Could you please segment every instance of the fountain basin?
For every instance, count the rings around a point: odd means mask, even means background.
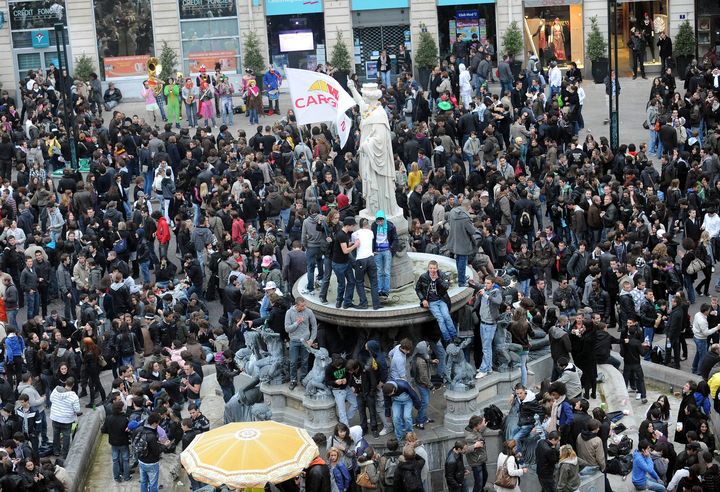
[[[392,290],[382,309],[373,311],[370,290],[366,287],[369,308],[365,310],[336,308],[337,284],[335,275],[331,276],[327,298],[329,303],[325,304],[320,303],[319,289],[315,289],[315,294],[305,294],[301,292],[308,283],[305,274],[293,285],[293,293],[295,297],[301,296],[306,299],[306,304],[313,312],[318,320],[336,325],[360,328],[388,328],[418,324],[435,320],[429,310],[421,307],[415,291],[415,284],[420,275],[427,271],[427,265],[430,260],[437,261],[441,271],[450,276],[451,287],[448,293],[451,300],[451,312],[457,311],[473,296],[473,288],[457,286],[457,272],[455,260],[444,256],[421,253],[406,253],[412,261],[414,280],[411,284],[399,289]],[[475,272],[468,266],[466,272],[467,278],[477,279]],[[353,302],[358,303],[357,291]]]

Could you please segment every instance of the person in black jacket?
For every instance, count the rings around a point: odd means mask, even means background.
[[[665,359],[665,363],[670,365],[674,353],[674,362],[672,362],[672,367],[680,369],[681,353],[680,338],[683,331],[684,311],[676,295],[672,297],[671,302],[672,309],[668,318],[666,335],[667,337],[667,343],[670,348],[666,350]]]
[[[560,441],[560,434],[556,431],[552,431],[548,433],[547,438],[539,441],[536,448],[536,456],[537,474],[541,487],[541,492],[554,492],[557,490],[554,478],[555,467],[559,460],[559,453],[557,447]]]
[[[465,468],[463,458],[464,449],[467,444],[465,440],[462,439],[455,442],[453,447],[448,453],[445,462],[445,477],[449,492],[462,492],[465,488]]]
[[[320,455],[313,460],[304,471],[305,481],[305,492],[325,492],[331,489],[331,480],[329,467],[321,456],[327,442],[324,434],[314,434],[313,440],[320,450]]]
[[[644,404],[647,402],[643,370],[641,366],[641,355],[643,348],[643,334],[639,327],[638,323],[639,319],[637,315],[631,315],[627,322],[627,327],[622,330],[620,338],[621,340],[621,354],[624,361],[623,375],[626,384],[634,385]]]
[[[158,485],[160,470],[159,462],[161,457],[162,447],[159,443],[157,429],[161,419],[158,413],[153,412],[148,417],[144,425],[136,430],[136,433],[143,433],[142,439],[146,442],[145,450],[141,455],[137,456],[139,462],[140,480],[140,486],[142,490],[158,490]],[[137,437],[133,435],[133,444]]]
[[[186,253],[183,266],[191,285],[187,293],[188,299],[192,293],[197,293],[199,298],[203,299],[203,293],[202,289],[203,283],[203,271],[198,261],[189,254]]]
[[[112,450],[113,476],[115,481],[119,483],[123,481],[131,481],[129,461],[129,434],[127,430],[128,424],[128,418],[123,412],[123,401],[115,401],[112,405],[112,413],[107,415],[102,427],[102,432],[108,434],[108,439]]]
[[[403,456],[404,460],[399,462],[395,472],[393,484],[396,492],[424,492],[424,488],[421,479],[421,471],[425,464],[425,460],[415,453],[415,448],[411,446],[405,446],[403,449]]]

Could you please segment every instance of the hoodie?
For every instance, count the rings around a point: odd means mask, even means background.
[[[23,338],[14,333],[12,333],[5,338],[5,361],[12,361],[16,357],[24,357],[25,344]]]
[[[388,366],[386,356],[381,350],[380,343],[376,340],[369,340],[366,344],[368,349],[367,351],[368,357],[365,363],[365,369],[368,373],[370,381],[371,387],[376,387],[378,383],[383,383],[387,381],[388,377]]]
[[[604,472],[606,465],[604,448],[599,433],[584,430],[578,437],[576,443],[576,448],[578,457],[586,462],[591,466],[598,466],[600,470]]]
[[[400,345],[398,344],[390,351],[389,355],[391,359],[389,375],[389,379],[394,380],[400,379],[407,380],[407,369],[406,371],[407,358],[406,354],[400,350]]]
[[[51,420],[55,422],[67,424],[74,423],[77,419],[77,414],[80,413],[80,403],[78,395],[73,390],[68,390],[63,386],[57,386],[50,395],[50,402],[52,403],[50,415]]]
[[[557,471],[557,492],[573,492],[580,489],[579,465],[577,456],[560,461]]]
[[[568,333],[565,330],[558,326],[552,326],[549,330],[550,346],[552,359],[556,361],[563,357],[569,358],[572,346]]]
[[[301,236],[301,241],[303,248],[307,249],[310,248],[323,248],[326,244],[324,228],[321,222],[324,218],[319,214],[312,214],[303,221]]]
[[[431,379],[431,365],[428,345],[426,341],[420,341],[416,346],[413,356],[411,374],[416,385],[422,386],[431,390],[433,386]]]
[[[573,363],[568,363],[561,375],[557,380],[564,383],[567,389],[566,393],[569,399],[574,398],[582,392],[582,386],[581,382],[582,370],[574,365]]]
[[[641,490],[645,488],[647,481],[647,477],[648,475],[655,480],[660,481],[659,477],[655,471],[652,458],[648,456],[643,455],[643,453],[637,449],[633,451],[632,483],[636,486],[637,489]]]
[[[518,426],[534,425],[536,417],[544,414],[543,409],[538,401],[535,393],[530,390],[526,390],[526,395],[520,404],[518,415]]]
[[[35,408],[41,412],[45,410],[45,397],[40,395],[33,385],[27,383],[21,382],[18,386],[18,394],[27,394],[29,398],[30,406]]]

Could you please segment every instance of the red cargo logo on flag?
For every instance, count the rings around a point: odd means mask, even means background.
[[[335,108],[337,107],[339,94],[337,89],[331,86],[326,82],[322,80],[317,80],[308,87],[307,92],[315,92],[318,94],[310,94],[306,96],[297,98],[295,101],[295,105],[299,108],[306,108],[315,105],[328,104]]]

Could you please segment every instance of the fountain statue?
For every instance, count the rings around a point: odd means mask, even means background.
[[[472,340],[471,338],[467,338],[459,344],[451,343],[446,348],[447,357],[446,366],[446,373],[450,388],[455,391],[466,391],[474,388],[475,376],[476,372],[474,368],[467,360],[465,356],[464,349],[469,345]]]
[[[260,380],[257,377],[249,378],[242,375],[240,376],[246,383],[242,383],[237,393],[225,404],[224,415],[224,423],[253,421],[252,412],[252,407],[256,404],[263,402],[263,395],[259,387]]]
[[[305,395],[314,399],[332,398],[332,393],[325,383],[325,369],[330,363],[330,357],[327,349],[323,348],[316,349],[308,345],[304,345],[306,350],[315,357],[314,363],[312,368],[303,380],[303,384],[305,388]]]
[[[258,361],[255,366],[258,376],[262,382],[267,382],[274,385],[282,384],[286,378],[288,371],[288,362],[284,352],[284,346],[280,334],[266,327],[262,327],[257,330],[265,343],[269,354]]]
[[[407,221],[404,217],[402,209],[398,206],[395,194],[395,171],[389,121],[387,113],[380,102],[382,94],[376,83],[365,83],[362,87],[362,96],[357,90],[353,81],[348,81],[348,86],[354,99],[357,103],[361,112],[359,154],[359,168],[366,208],[360,211],[360,216],[374,222],[377,211],[384,211],[387,220],[395,225],[398,236],[398,243],[393,259],[391,275],[391,288],[396,289],[412,283],[414,279],[412,262],[407,255],[408,235],[409,230]]]

